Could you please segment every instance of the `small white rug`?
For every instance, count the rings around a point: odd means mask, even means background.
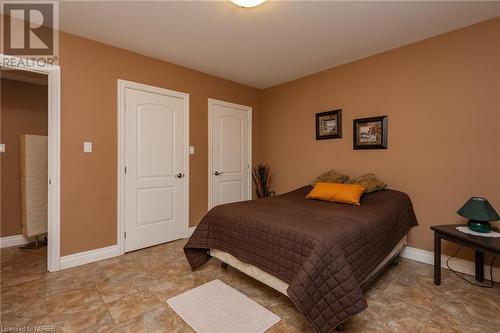
[[[262,333],[280,321],[280,317],[269,311],[245,295],[217,279],[216,279],[171,298],[167,300],[168,305],[187,323],[198,333]]]

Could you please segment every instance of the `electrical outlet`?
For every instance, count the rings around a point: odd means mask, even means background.
[[[0,144],[0,153],[5,153],[5,148],[6,150],[5,144],[1,143],[3,144]]]

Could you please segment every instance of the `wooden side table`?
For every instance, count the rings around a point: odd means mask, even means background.
[[[500,238],[484,237],[468,234],[461,232],[456,229],[457,226],[465,226],[467,225],[455,224],[450,225],[442,225],[432,226],[431,228],[434,232],[434,284],[440,285],[441,281],[441,241],[442,239],[467,247],[474,249],[475,253],[475,279],[480,282],[484,281],[484,254],[487,253],[496,256],[500,256]]]

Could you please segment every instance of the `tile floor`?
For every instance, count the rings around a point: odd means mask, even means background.
[[[231,268],[223,270],[215,259],[196,272],[191,272],[182,251],[185,241],[181,240],[130,253],[122,256],[54,273],[46,273],[46,249],[24,250],[13,248],[2,249],[0,253],[1,269],[1,330],[29,327],[53,328],[58,332],[193,332],[178,315],[169,308],[165,300],[175,295],[216,278],[239,290],[283,318],[268,332],[311,332],[307,323],[285,296]],[[500,332],[500,287],[485,289],[470,286],[447,271],[443,271],[443,284],[438,287],[433,285],[433,274],[431,266],[402,259],[398,266],[388,268],[367,292],[368,309],[346,322],[345,332]]]

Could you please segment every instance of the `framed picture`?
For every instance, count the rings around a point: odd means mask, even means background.
[[[338,110],[316,113],[316,140],[340,138],[342,137],[342,120],[341,116],[342,110],[338,108]]]
[[[353,120],[353,149],[387,149],[387,130],[388,116],[380,116],[376,117],[357,119]]]

